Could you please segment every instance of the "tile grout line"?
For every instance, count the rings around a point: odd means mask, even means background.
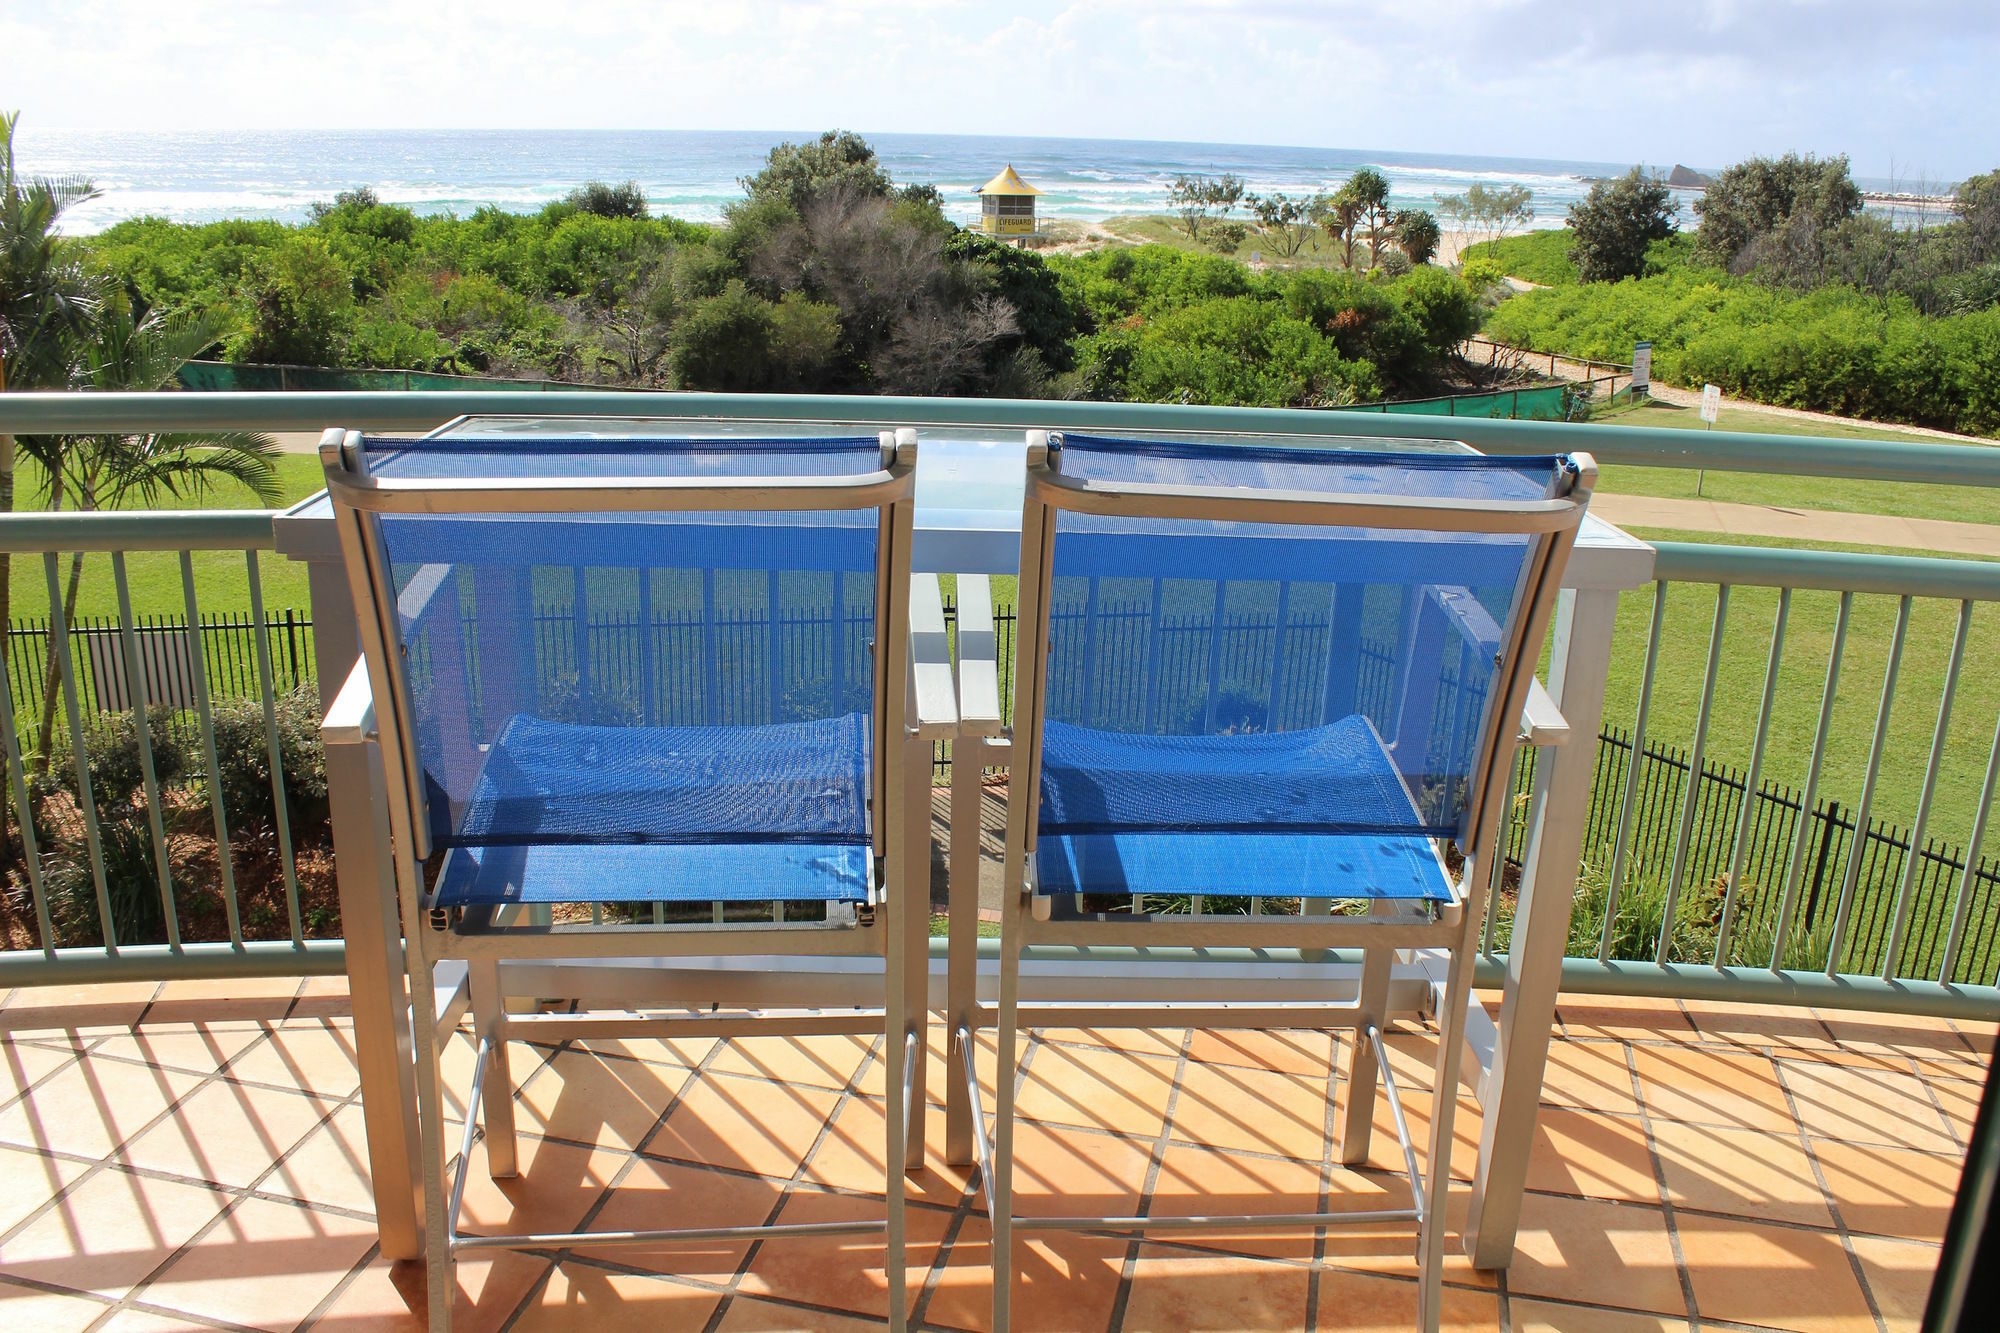
[[[584,1232],[609,1203],[615,1190],[631,1175],[641,1160],[641,1150],[655,1137],[692,1088],[701,1082],[709,1065],[727,1043],[716,1038],[702,1058],[689,1068],[689,1077],[670,1095],[650,1126],[624,1154],[625,1159],[570,1230]],[[552,1251],[509,1251],[542,1255],[550,1262],[499,1325],[502,1333],[515,1327],[538,1302],[551,1279],[573,1253],[573,1246]],[[602,1056],[573,1038],[559,1042],[528,1077],[517,1081],[509,1100],[519,1100],[531,1082],[546,1075],[550,1077],[558,1056],[572,1052],[599,1061]],[[466,1103],[466,1119],[484,1115],[480,1108],[473,1106],[469,1090]],[[486,1135],[483,1119],[473,1141],[474,1148],[485,1141]],[[570,1010],[576,1012],[578,1005],[572,1000]],[[446,1162],[447,1173],[453,1164]],[[471,1171],[469,1159],[465,1169]]]
[[[858,1084],[879,1058],[885,1066],[885,1133],[887,1121],[886,1046],[891,1037],[886,1030],[870,1042],[866,1053],[851,1072],[807,1149],[795,1164],[791,1177],[781,1183],[776,1201],[766,1216],[763,1225],[774,1225],[792,1199],[800,1179],[825,1141],[832,1127],[855,1096]],[[705,1333],[716,1333],[741,1290],[741,1283],[763,1248],[765,1238],[759,1237],[750,1241],[727,1286],[727,1290],[705,1326]],[[900,1169],[900,1164],[887,1161],[885,1143],[885,1189],[884,1202],[886,1207],[887,1171]],[[727,1041],[718,1041],[715,1051],[723,1048]]]
[[[212,1182],[201,1182],[206,1188],[228,1192],[234,1197],[169,1256],[133,1285],[116,1306],[91,1327],[97,1328],[137,1302],[159,1277],[251,1201],[268,1201],[311,1214],[323,1211],[355,1220],[349,1210],[323,1209],[307,1201],[291,1199],[270,1199],[257,1187],[281,1170],[287,1161],[311,1138],[328,1125],[341,1108],[359,1103],[359,1087],[349,1096],[329,1106],[325,1113],[287,1148],[277,1153],[268,1166],[254,1177],[248,1185],[240,1187],[220,1186]],[[227,1067],[276,1034],[269,1029],[224,1063],[212,1078],[203,1081],[190,1097],[215,1082],[230,1083],[226,1076]],[[336,1290],[345,1284],[345,1275],[334,1283]],[[372,1214],[365,1220],[376,1221]]]
[[[1631,1044],[1626,1043],[1626,1061],[1635,1101],[1640,1109],[1640,1120],[1659,1197],[1661,1211],[1690,1328],[1695,1333],[1703,1326],[1678,1226],[1676,1212],[1666,1180],[1642,1080],[1637,1069],[1637,1055]]]
[[[922,1285],[910,1322],[912,1328],[929,1327],[929,1312],[965,1222],[977,1214],[977,1209],[985,1194],[985,1181],[975,1190],[972,1183],[980,1175],[979,1156],[975,1146],[974,1157],[958,1204],[941,1239],[931,1269]],[[1021,1034],[1024,1039],[1016,1073],[1016,1101],[1038,1051],[1047,1043],[1030,1029]],[[975,1135],[987,1136],[989,1132],[982,1106],[981,1114],[973,1127]],[[992,1220],[989,1216],[989,1273],[992,1243],[991,1234]],[[969,1033],[976,1049],[979,1028]],[[952,1072],[952,1077],[963,1077],[963,1069]],[[976,1073],[977,1057],[975,1048],[974,1067]],[[950,1061],[948,1044],[946,1062]],[[996,1061],[996,1086],[998,1074]]]
[[[299,1331],[313,1328],[380,1256],[379,1238],[336,1283],[333,1287],[296,1327]],[[554,1047],[543,1047],[538,1044],[530,1044],[542,1054],[542,1063],[531,1070],[526,1078],[517,1080],[516,1095],[523,1086],[544,1068],[561,1046],[558,1042]],[[450,1040],[459,1034],[457,1029],[438,1045],[440,1067],[442,1063],[443,1052]],[[468,1104],[466,1111],[469,1117],[474,1111]],[[360,1099],[358,1089],[353,1100],[358,1103]]]
[[[1139,1216],[1149,1216],[1167,1148],[1172,1139],[1174,1121],[1190,1060],[1195,1028],[1182,1029],[1181,1045],[1163,1116],[1162,1125],[1154,1144],[1142,1186],[1138,1210]],[[1145,1242],[1145,1233],[1139,1232],[1129,1238],[1121,1270],[1119,1286],[1107,1325],[1107,1333],[1121,1333],[1128,1308],[1140,1252]]]
[[[10,1242],[19,1234],[58,1207],[87,1183],[114,1165],[114,1158],[134,1141],[177,1115],[184,1104],[202,1091],[211,1083],[223,1079],[222,1071],[229,1062],[224,1062],[207,1075],[192,1075],[197,1081],[186,1092],[172,1099],[164,1110],[120,1138],[102,1156],[92,1159],[92,1166],[56,1190],[49,1199],[0,1235],[0,1245]],[[232,1061],[268,1038],[269,1033],[265,1032],[248,1044]],[[49,1146],[38,1144],[33,1150],[37,1155],[50,1156],[56,1151]],[[151,1066],[158,1072],[185,1072]],[[73,1159],[83,1156],[63,1154]]]
[[[1843,1251],[1879,1333],[1888,1333],[1888,1327],[1859,1257],[1837,1200],[1827,1182],[1824,1170],[1814,1147],[1814,1136],[1807,1134],[1799,1113],[1797,1098],[1780,1067],[1778,1081],[1793,1119],[1800,1145],[1806,1154],[1824,1202],[1828,1209]]]
[[[1352,1045],[1353,1051],[1350,1060],[1359,1058],[1358,1029],[1355,1042],[1343,1043],[1340,1031],[1331,1031],[1325,1101],[1322,1123],[1322,1146],[1316,1207],[1321,1214],[1330,1210],[1332,1174],[1335,1169],[1333,1144],[1339,1092],[1342,1082],[1339,1072],[1342,1044]],[[1304,1325],[1309,1330],[1317,1330],[1321,1282],[1328,1237],[1327,1227],[1317,1227],[1313,1230]],[[1351,1076],[1347,1081],[1350,1100],[1354,1095]]]

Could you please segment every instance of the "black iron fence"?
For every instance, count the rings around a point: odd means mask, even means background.
[[[1650,742],[1639,757],[1620,902],[1660,893],[1678,849],[1682,810],[1690,811],[1677,925],[1727,933],[1727,964],[1827,967],[1834,922],[1844,914],[1837,972],[1936,977],[1962,894],[1966,924],[1950,980],[1990,984],[2000,952],[2000,857],[1984,856],[1968,871],[1962,847],[1934,837],[1913,849],[1907,828],[1872,818],[1864,830],[1838,800],[1820,799],[1807,810],[1796,788],[1766,780],[1751,793],[1742,768],[1705,761],[1689,802],[1686,751]],[[565,686],[619,702],[632,720],[744,723],[785,715],[785,691],[867,679],[868,624],[860,617],[782,613],[775,637],[767,615],[740,612],[705,622],[700,612],[656,612],[650,643],[632,615],[597,615],[581,637],[567,608],[536,613],[537,673],[559,693]],[[1213,707],[1232,682],[1267,698],[1278,726],[1309,705],[1304,688],[1258,676],[1273,660],[1274,617],[1254,612],[1224,617],[1217,644],[1205,618],[1188,617],[1161,624],[1160,666],[1151,681],[1087,673],[1081,661],[1052,660],[1051,698],[1087,689],[1132,695],[1094,700],[1096,711],[1139,716],[1150,688],[1154,709]],[[245,613],[205,615],[194,637],[183,617],[139,617],[132,630],[147,698],[185,720],[194,704],[192,656],[197,638],[210,690],[217,699],[259,697],[258,625]],[[129,709],[131,695],[123,632],[114,617],[79,617],[69,628],[69,654],[80,710],[88,723]],[[1613,727],[1600,733],[1586,834],[1586,875],[1603,872],[1614,849],[1633,756],[1629,732]],[[32,748],[51,669],[48,621],[21,618],[8,630],[7,679],[24,746]],[[284,609],[263,623],[273,688],[281,693],[311,681],[311,616]],[[1393,645],[1366,643],[1357,676],[1357,711],[1386,714],[1394,683]],[[1016,619],[1013,606],[994,608],[1003,715],[1011,709]],[[1433,716],[1434,742],[1479,713],[1480,697]],[[1526,851],[1525,801],[1502,846],[1510,864],[1518,866]],[[1911,884],[1908,924],[1895,959],[1887,953],[1905,877]],[[1516,768],[1516,794],[1532,791],[1535,756],[1525,752]],[[1286,634],[1325,635],[1324,623],[1292,618]],[[1788,888],[1794,903],[1785,941],[1774,937]],[[935,781],[948,774],[949,744],[934,749]],[[1734,894],[1728,892],[1739,839],[1744,859]],[[955,634],[955,605],[946,598],[947,628]],[[1131,632],[1151,632],[1135,608]]]
[[[115,617],[79,616],[68,626],[67,649],[81,716],[87,725],[130,708],[132,697],[123,630]],[[152,705],[169,707],[177,721],[191,719],[196,705],[193,640],[185,616],[135,616],[133,634],[145,696]],[[8,630],[6,677],[23,745],[32,748],[51,682],[58,711],[61,707],[62,680],[56,659],[50,653],[50,621],[42,617],[16,619]],[[247,612],[203,615],[197,636],[212,698],[262,698],[257,644],[258,625]],[[313,679],[312,622],[309,614],[287,609],[267,615],[264,628],[274,691],[280,695]]]

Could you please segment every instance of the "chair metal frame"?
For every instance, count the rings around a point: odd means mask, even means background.
[[[358,617],[364,679],[383,738],[379,746],[409,995],[419,1008],[412,1026],[430,1328],[449,1328],[455,1256],[480,1250],[615,1246],[884,1233],[891,1327],[905,1325],[905,1173],[921,1166],[928,943],[928,865],[910,865],[912,839],[906,789],[912,735],[910,570],[917,436],[907,428],[880,434],[880,469],[855,477],[675,477],[413,480],[370,474],[361,433],[329,428],[318,445]],[[382,514],[476,515],[699,511],[854,510],[881,509],[877,554],[871,843],[877,881],[863,910],[829,910],[826,921],[619,924],[551,923],[544,914],[511,909],[438,910],[424,880],[430,842],[413,708],[404,670],[398,602],[379,522]],[[458,1223],[472,1148],[482,1127],[494,1177],[518,1173],[508,1041],[691,1036],[809,1035],[831,1033],[884,1036],[887,1144],[886,1213],[884,1219],[634,1231],[485,1235],[460,1232]],[[724,973],[716,973],[719,1001],[690,996],[687,1010],[613,1013],[509,1012],[500,977],[501,960],[768,958],[807,955],[883,959],[882,1006],[764,1009],[748,1006]],[[447,1183],[440,1053],[453,1028],[428,1021],[439,963],[464,962],[477,1050],[456,1169]]]
[[[1419,1323],[1429,1333],[1438,1327],[1449,1162],[1473,964],[1512,763],[1524,711],[1542,731],[1560,728],[1533,677],[1562,576],[1595,483],[1595,463],[1588,454],[1571,454],[1572,470],[1540,501],[1506,502],[1100,482],[1061,475],[1051,464],[1061,436],[1029,433],[1017,614],[1017,643],[997,1005],[971,1001],[971,979],[956,984],[968,998],[954,1004],[952,1033],[992,1230],[994,1327],[1009,1327],[1014,1233],[1051,1230],[1123,1233],[1312,1229],[1412,1221],[1418,1225]],[[1441,906],[1376,900],[1365,917],[1332,915],[1340,886],[1328,884],[1329,897],[1307,899],[1303,916],[1229,916],[1206,913],[1198,899],[1187,916],[1082,912],[1059,920],[1035,884],[1040,752],[1048,660],[1055,511],[1064,509],[1102,515],[1532,536],[1511,624],[1480,719],[1471,793],[1455,839],[1464,855],[1459,877],[1441,872],[1452,899]],[[1013,1208],[1014,1122],[1022,1017],[1039,1026],[1353,1029],[1356,1036],[1339,1136],[1339,1161],[1348,1167],[1367,1162],[1377,1078],[1386,1090],[1413,1200],[1407,1209],[1223,1216],[1015,1216]],[[1020,988],[1023,949],[1034,945],[1218,947],[1291,951],[1359,950],[1352,1000],[1222,1003],[1209,996],[1110,1004],[1022,1003]],[[1401,951],[1418,951],[1439,1029],[1427,1176],[1420,1166],[1383,1040],[1392,965]],[[991,1023],[998,1048],[993,1129],[989,1135],[976,1069],[974,1029]],[[1435,613],[1462,626],[1470,598],[1433,597]]]

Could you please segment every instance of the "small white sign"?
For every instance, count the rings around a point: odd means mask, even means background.
[[[1650,381],[1650,367],[1652,348],[1650,341],[1640,341],[1635,344],[1632,365],[1631,392],[1635,394],[1643,394],[1649,391]]]
[[[1715,424],[1719,418],[1721,392],[1718,386],[1712,383],[1706,383],[1703,388],[1700,409],[1701,420],[1711,425]]]

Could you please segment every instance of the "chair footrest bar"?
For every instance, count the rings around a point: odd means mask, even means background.
[[[879,1007],[833,1010],[690,1011],[679,1013],[636,1012],[622,1015],[597,1012],[574,1014],[562,1011],[509,1015],[503,1029],[509,1039],[533,1042],[569,1039],[696,1036],[723,1037],[760,1035],[799,1036],[867,1034],[881,1031],[886,1012]]]
[[[449,1244],[453,1252],[487,1249],[534,1250],[591,1246],[628,1246],[708,1241],[730,1241],[875,1234],[886,1230],[886,1221],[853,1221],[627,1231],[543,1233],[489,1236],[479,1235],[453,1235]]]
[[[1364,1030],[1375,1051],[1378,1069],[1388,1098],[1394,1126],[1405,1157],[1406,1171],[1412,1191],[1416,1219],[1421,1223],[1424,1217],[1425,1195],[1422,1179],[1398,1088],[1379,1027],[1371,1024]],[[1438,1088],[1435,1094],[1441,1097],[1448,1094],[1446,1089]]]
[[[1331,1213],[1162,1216],[1119,1216],[1097,1217],[1015,1216],[1011,1222],[1017,1230],[1108,1231],[1214,1231],[1281,1230],[1373,1225],[1420,1220],[1417,1207]]]

